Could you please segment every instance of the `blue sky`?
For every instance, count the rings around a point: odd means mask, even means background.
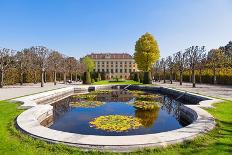
[[[165,57],[178,51],[186,48],[192,45],[205,45],[207,49],[216,48],[221,45],[225,45],[230,40],[232,40],[232,0],[0,0],[0,47],[12,48],[18,50],[35,45],[42,45],[52,49],[56,49],[65,54],[70,56],[81,57],[92,52],[126,52],[133,54],[136,40],[143,34],[147,32],[152,33],[158,42],[160,48],[161,56]]]

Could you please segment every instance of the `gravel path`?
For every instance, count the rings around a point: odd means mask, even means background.
[[[196,84],[196,88],[193,88],[191,83],[183,83],[182,87],[181,85],[180,87],[179,82],[175,82],[172,84],[168,83],[170,82],[165,83],[164,84],[162,80],[161,82],[154,82],[154,84],[156,84],[160,86],[163,86],[178,89],[191,92],[208,96],[222,98],[230,100],[232,100],[232,86],[222,85],[216,85],[200,84]]]

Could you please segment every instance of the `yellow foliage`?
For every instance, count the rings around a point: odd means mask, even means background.
[[[143,35],[142,35],[136,43],[135,48],[134,58],[138,66],[139,70],[146,71],[144,72],[150,71],[150,70],[155,62],[156,61],[159,59],[160,55],[160,53],[157,41],[154,38],[151,34],[147,33]]]
[[[144,126],[139,122],[142,122],[143,121],[139,118],[130,116],[116,115],[109,115],[107,116],[101,116],[94,119],[93,121],[89,122],[90,123],[90,127],[96,127],[94,128],[108,131],[113,132],[123,132],[132,129],[136,129],[142,126]]]

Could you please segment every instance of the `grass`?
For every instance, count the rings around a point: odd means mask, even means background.
[[[119,81],[115,81],[103,80],[101,81],[96,82],[92,83],[95,85],[99,85],[112,84],[121,84],[125,85],[134,84],[140,84],[142,83],[131,80]]]
[[[232,151],[232,101],[224,101],[223,103],[217,104],[215,109],[207,109],[216,119],[217,123],[217,127],[212,131],[202,136],[191,141],[186,141],[185,143],[176,145],[170,146],[164,149],[160,148],[150,149],[139,151],[132,153],[127,153],[132,155],[135,154],[170,155],[187,154],[185,155],[194,154],[203,154],[201,155],[212,154],[216,155],[219,154],[230,154]],[[42,154],[52,155],[54,154],[58,155],[73,154],[107,154],[116,154],[118,153],[83,152],[77,148],[71,147],[60,144],[49,144],[40,140],[36,140],[30,137],[23,134],[16,129],[14,125],[14,120],[23,110],[17,110],[18,104],[11,103],[7,101],[0,101],[0,155],[10,155],[14,154],[25,155],[29,154],[33,155]]]

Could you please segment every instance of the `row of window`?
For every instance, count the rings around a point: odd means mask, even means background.
[[[102,72],[113,73],[123,73],[123,69],[114,69],[116,70],[113,69],[108,70],[110,69],[108,69],[104,70],[106,69],[101,69],[95,70],[94,68],[94,71]],[[125,69],[124,68],[124,73],[128,73],[126,72],[131,73],[132,71],[132,69],[127,69],[129,70]],[[133,72],[135,72],[135,69],[133,69]]]
[[[132,65],[128,65],[128,67],[132,67],[132,66]],[[98,65],[98,68],[100,68],[100,65]],[[102,67],[105,67],[105,65],[102,65]],[[109,67],[109,65],[106,65],[106,67]],[[118,67],[118,65],[115,65],[115,67]],[[124,65],[124,67],[127,67],[127,65]],[[112,64],[111,67],[114,67]],[[123,65],[120,65],[121,68]],[[135,66],[134,64],[133,67],[135,67]]]
[[[112,62],[107,61],[107,62],[102,61],[102,62],[99,61],[95,63],[100,64],[114,64],[114,63],[115,62],[115,64],[122,64],[123,64],[122,60],[121,62],[116,62],[118,61],[114,62],[116,61],[110,61]],[[132,64],[132,62],[130,62],[124,61],[124,64]],[[133,64],[135,64],[134,62]]]

